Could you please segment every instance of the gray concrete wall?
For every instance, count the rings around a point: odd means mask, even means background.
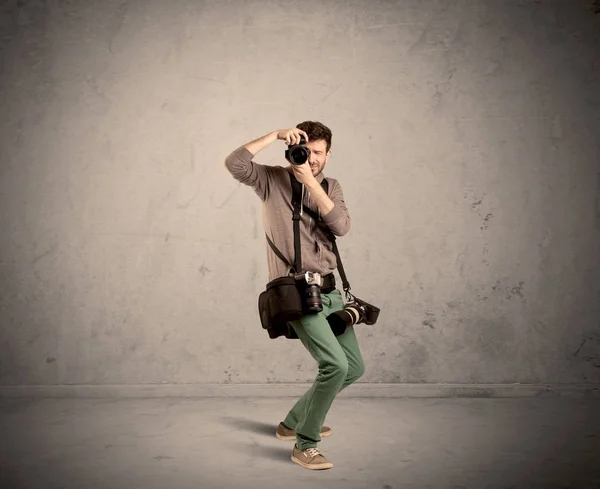
[[[249,140],[307,119],[322,121],[334,131],[332,157],[325,173],[340,180],[353,222],[351,232],[337,241],[354,294],[382,308],[377,325],[356,327],[366,366],[365,383],[590,383],[600,381],[600,81],[597,51],[600,21],[583,1],[266,1],[37,1],[4,2],[1,20],[0,215],[0,384],[244,383],[311,382],[317,372],[314,361],[298,341],[268,339],[259,322],[256,299],[267,281],[265,241],[260,220],[260,202],[251,189],[235,182],[223,165],[228,153]],[[283,165],[284,142],[279,141],[256,156],[259,163]]]

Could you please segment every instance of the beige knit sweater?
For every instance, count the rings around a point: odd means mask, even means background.
[[[292,190],[290,179],[291,165],[286,167],[261,165],[253,161],[253,155],[242,145],[225,158],[225,166],[235,179],[243,184],[250,186],[262,201],[262,221],[265,232],[290,263],[294,264],[294,248],[292,215],[293,209],[291,204]],[[331,242],[325,233],[306,212],[302,212],[300,224],[302,271],[318,272],[325,275],[334,271],[337,267],[336,259]],[[331,211],[322,217],[323,221],[336,237],[345,235],[350,229],[351,219],[345,204],[342,190],[338,180],[328,177],[329,188],[328,195],[335,205]],[[269,282],[275,279],[289,274],[290,269],[272,250],[265,237]],[[319,215],[319,210],[309,191],[303,188],[304,205]],[[320,184],[324,177],[322,172],[316,178]]]

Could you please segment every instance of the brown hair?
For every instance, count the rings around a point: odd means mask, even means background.
[[[326,153],[331,149],[332,133],[328,127],[317,121],[304,121],[296,126],[296,128],[300,129],[307,133],[309,138],[309,142],[316,140],[326,140]]]

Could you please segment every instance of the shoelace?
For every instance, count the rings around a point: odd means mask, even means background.
[[[311,457],[314,457],[320,454],[320,450],[317,448],[309,448],[303,451]]]

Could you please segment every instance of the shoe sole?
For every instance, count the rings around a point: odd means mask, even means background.
[[[333,467],[332,463],[321,464],[317,465],[313,464],[307,464],[303,462],[299,459],[292,455],[291,460],[304,468],[311,470],[324,470],[329,469]]]
[[[296,436],[294,435],[287,435],[289,436],[281,435],[276,432],[276,437],[281,440],[287,441],[296,440]],[[319,434],[322,437],[326,437],[331,436],[332,432],[333,431],[327,431],[329,432]]]

